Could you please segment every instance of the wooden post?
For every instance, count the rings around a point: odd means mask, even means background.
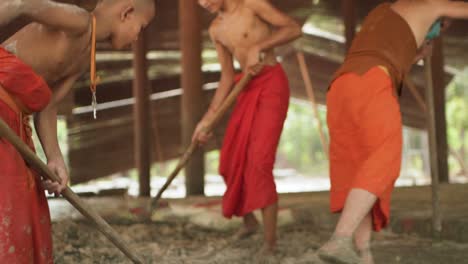
[[[202,46],[202,33],[200,9],[196,0],[179,0],[180,39],[182,56],[182,69],[181,82],[183,90],[182,99],[182,143],[184,147],[190,145],[192,135],[196,127],[202,116],[202,106],[204,102],[202,86],[202,74],[201,70],[202,64],[201,58]],[[204,195],[204,151],[199,147],[188,162],[185,168],[187,195]]]
[[[446,111],[445,107],[446,103],[445,84],[445,77],[443,47],[442,37],[435,39],[434,43],[431,67],[434,96],[434,109],[435,131],[437,143],[436,147],[437,155],[439,181],[442,183],[449,183],[448,153],[447,131],[446,120]]]
[[[432,184],[432,205],[433,213],[432,220],[433,234],[434,238],[440,238],[442,227],[441,215],[440,208],[439,185],[439,158],[437,148],[437,142],[436,125],[437,125],[435,117],[435,93],[433,85],[433,79],[431,62],[431,58],[429,57],[424,60],[427,85],[427,93],[426,97],[427,103],[428,108],[427,117],[429,140],[429,147],[431,172]]]
[[[356,33],[356,13],[355,0],[343,0],[342,5],[342,9],[343,17],[345,28],[345,36],[346,44],[345,42],[346,52],[350,48],[353,40]]]
[[[157,116],[157,113],[155,113],[154,118],[151,118],[152,122],[151,121],[153,134],[154,148],[155,149],[154,153],[156,156],[156,162],[160,162],[161,163],[165,162],[165,160],[163,152],[163,146],[162,146],[160,137],[159,130],[157,125],[159,121],[160,120],[155,120]],[[152,110],[156,110],[153,112],[158,112],[158,108]],[[156,105],[157,106],[156,102],[154,102]]]
[[[136,167],[139,175],[139,195],[149,197],[150,195],[150,176],[151,160],[150,135],[151,137],[150,101],[149,82],[147,72],[147,61],[146,57],[147,49],[145,43],[144,31],[143,31],[133,46],[133,55],[134,53],[133,65],[135,72],[135,77],[133,81],[133,94],[135,98],[134,115],[134,134],[135,148],[134,146]]]

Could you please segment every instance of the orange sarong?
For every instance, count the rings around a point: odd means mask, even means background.
[[[48,206],[44,191],[41,184],[40,177],[31,170],[17,151],[9,142],[0,137],[0,175],[1,179],[0,194],[0,263],[31,263],[38,264],[53,263],[50,215]],[[13,55],[0,48],[0,118],[26,143],[34,150],[31,138],[31,131],[28,122],[27,113],[39,111],[47,105],[50,99],[51,92],[44,80],[34,73],[32,69]]]
[[[348,193],[352,189],[363,189],[376,195],[378,199],[372,210],[373,225],[374,231],[379,231],[389,224],[391,194],[394,188],[394,184],[399,175],[402,155],[402,126],[399,106],[390,77],[380,67],[373,67],[362,76],[352,73],[345,73],[333,81],[327,96],[327,105],[328,111],[327,118],[330,134],[330,159],[331,199],[330,206],[332,212],[339,212],[343,209]]]
[[[286,75],[281,65],[266,66],[261,73],[252,80],[238,98],[227,128],[221,152],[220,163],[220,173],[223,177],[228,188],[223,197],[223,215],[230,219],[233,215],[243,216],[257,209],[264,208],[278,201],[278,197],[273,175],[273,168],[278,144],[289,105],[289,87]]]

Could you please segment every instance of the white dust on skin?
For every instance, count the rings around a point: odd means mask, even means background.
[[[21,13],[21,9],[23,5],[23,0],[0,0],[0,26],[9,22]]]
[[[17,40],[16,40],[6,45],[5,45],[4,49],[13,54],[18,55],[17,52]]]
[[[23,3],[23,0],[2,0],[3,3],[0,3],[0,8],[9,8],[11,12],[12,11],[17,11],[10,8],[16,8],[16,9],[20,8]]]
[[[47,4],[38,7],[32,12],[37,13],[41,12],[45,9],[50,8],[59,8],[63,10],[65,10],[71,14],[77,14],[85,12],[88,12],[83,9],[77,6],[69,4],[58,3],[53,1],[47,1]],[[15,0],[18,1],[23,1],[21,0]]]

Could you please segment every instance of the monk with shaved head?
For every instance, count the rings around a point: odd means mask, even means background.
[[[61,182],[42,181],[39,175],[32,171],[11,144],[0,138],[0,173],[2,180],[0,191],[0,214],[3,220],[0,231],[0,263],[31,263],[40,264],[53,262],[49,211],[44,189],[57,195],[64,189],[68,181],[68,174],[57,138],[57,106],[71,89],[75,81],[92,66],[95,42],[109,42],[115,50],[126,47],[136,40],[140,32],[152,19],[155,13],[154,2],[150,0],[100,0],[92,13],[73,5],[62,4],[47,0],[2,0],[0,4],[0,26],[5,25],[18,16],[27,16],[35,22],[26,26],[11,37],[0,48],[0,116],[20,138],[33,149],[29,124],[29,115],[34,114],[35,127],[46,156],[48,167],[61,178]],[[96,83],[96,76],[92,73],[91,88],[95,93]]]
[[[257,262],[273,259],[276,248],[276,228],[278,204],[278,197],[273,175],[273,168],[278,144],[289,104],[289,89],[287,77],[275,54],[274,48],[291,41],[301,36],[301,28],[294,20],[276,8],[268,0],[198,0],[199,4],[210,12],[217,14],[209,29],[211,38],[216,48],[222,70],[219,86],[207,112],[200,122],[192,138],[204,144],[208,138],[203,128],[212,118],[242,74],[236,77],[233,62],[238,61],[244,74],[251,74],[255,76],[238,98],[227,128],[221,152],[220,165],[219,170],[225,181],[227,188],[223,198],[223,215],[228,218],[235,216],[242,217],[245,225],[237,233],[236,238],[246,238],[258,230],[259,223],[253,212],[260,209],[263,217],[264,245],[257,256]]]
[[[438,0],[400,0],[393,3],[383,3],[372,10],[362,24],[361,30],[355,38],[343,64],[335,74],[327,96],[327,118],[330,134],[331,211],[342,213],[332,237],[319,251],[319,255],[322,259],[337,263],[373,263],[370,244],[372,231],[379,231],[389,224],[391,194],[396,180],[399,175],[402,156],[402,125],[398,97],[403,79],[409,72],[413,64],[430,53],[431,41],[448,25],[448,19],[468,19],[468,3],[460,1]]]

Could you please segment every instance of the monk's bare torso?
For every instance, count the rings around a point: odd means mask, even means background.
[[[73,76],[78,76],[85,72],[89,67],[91,43],[91,25],[89,31],[79,35],[70,35],[62,31],[53,29],[37,23],[31,23],[3,43],[3,46],[9,51],[17,56],[24,62],[32,67],[36,73],[43,77],[53,90],[55,85]]]
[[[210,29],[215,40],[225,46],[240,64],[242,69],[245,69],[248,60],[247,56],[250,49],[256,44],[262,41],[270,36],[272,32],[271,26],[259,18],[250,8],[246,7],[243,1],[239,1],[239,6],[233,11],[229,13],[221,13],[213,22]],[[264,52],[263,62],[268,65],[273,65],[277,63],[274,51],[273,49]]]

